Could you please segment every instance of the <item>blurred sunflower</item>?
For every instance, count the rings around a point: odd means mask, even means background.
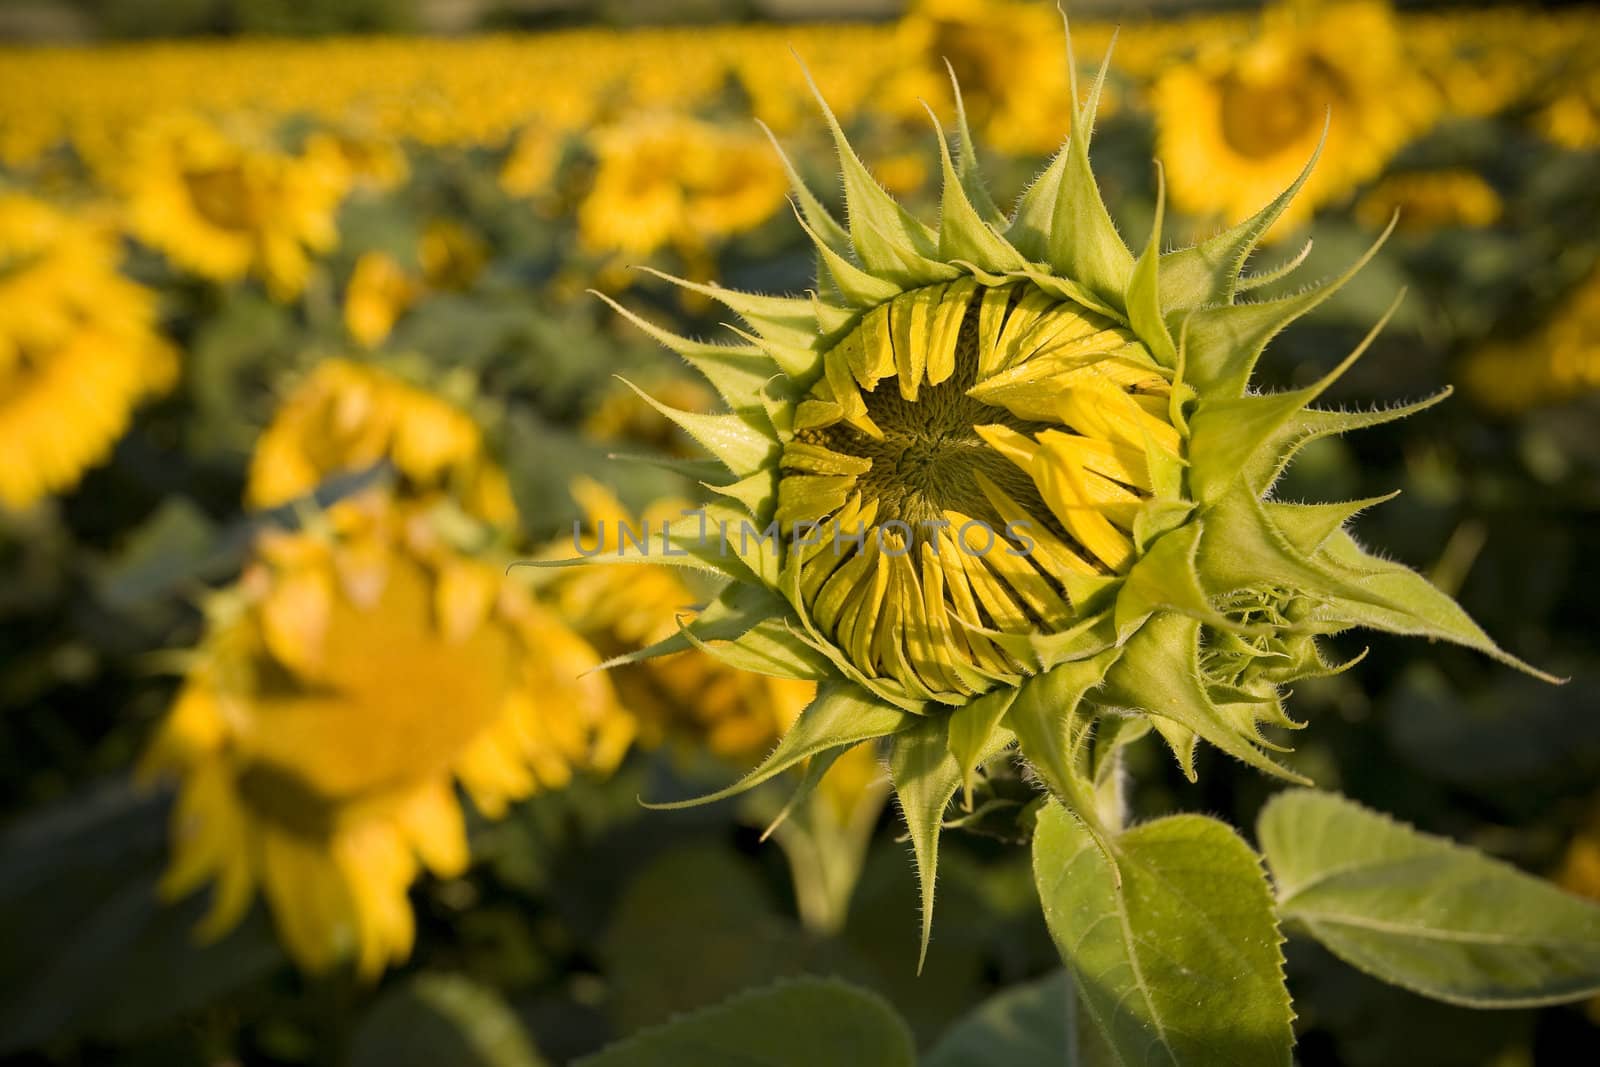
[[[691,737],[718,757],[743,763],[762,754],[784,733],[815,694],[815,683],[767,676],[732,669],[700,651],[691,649],[617,668],[611,673],[624,705],[639,718],[640,742],[653,747],[672,735]],[[549,593],[550,601],[577,632],[608,657],[634,652],[679,633],[679,620],[705,599],[704,591],[691,590],[671,567],[617,563],[561,571]],[[594,481],[579,479],[572,488],[590,531],[583,544],[597,562],[617,552],[626,528],[629,536],[678,520],[685,505],[671,500],[656,503],[637,521],[611,493]],[[572,554],[574,544],[566,539],[550,547],[553,558]]]
[[[418,256],[426,286],[435,290],[458,291],[470,288],[481,274],[489,258],[490,251],[483,237],[461,223],[451,219],[439,218],[430,221],[424,228],[418,247]]]
[[[1001,0],[922,0],[910,9],[898,29],[896,47],[904,55],[917,58],[917,68],[928,80],[920,95],[939,100],[948,94],[947,62],[960,83],[970,119],[996,149],[1014,153],[1046,153],[1059,147],[1062,109],[1068,104],[1068,77],[1060,41],[1060,17],[1052,5]]]
[[[1482,176],[1469,170],[1449,169],[1395,173],[1383,178],[1357,202],[1355,213],[1357,220],[1370,228],[1381,229],[1398,213],[1398,227],[1402,230],[1417,232],[1448,228],[1480,228],[1492,225],[1500,218],[1503,206],[1498,193]]]
[[[655,113],[642,115],[597,130],[590,136],[597,162],[592,186],[577,210],[580,238],[589,250],[645,256],[670,245],[686,256],[700,255],[708,245],[754,228],[774,215],[785,203],[789,187],[782,167],[763,138],[682,115]]]
[[[134,405],[171,387],[177,373],[176,354],[157,333],[154,295],[118,274],[119,251],[114,233],[92,223],[68,217],[39,200],[20,195],[0,195],[0,506],[23,509],[44,495],[72,487],[89,467],[100,461],[126,429]]]
[[[1534,116],[1535,128],[1551,142],[1570,151],[1585,151],[1600,147],[1600,70],[1587,70],[1583,76],[1570,79]]]
[[[402,184],[409,177],[410,169],[404,150],[394,139],[374,134],[365,134],[331,128],[314,131],[306,140],[304,152],[306,157],[322,161],[344,172],[347,187],[375,192],[387,192]]]
[[[261,277],[275,300],[290,301],[302,291],[309,274],[312,255],[333,248],[337,239],[335,214],[350,175],[345,165],[324,152],[300,156],[287,155],[260,138],[190,116],[173,116],[153,121],[135,135],[125,169],[130,227],[140,240],[158,249],[180,266],[218,282],[235,282],[251,274]]]
[[[246,487],[246,500],[250,507],[273,507],[306,495],[332,475],[360,472],[386,459],[393,464],[409,492],[449,490],[470,514],[499,527],[516,523],[516,510],[504,472],[490,457],[481,429],[465,411],[383,369],[342,359],[322,361],[285,401],[255,447]]]
[[[325,530],[264,535],[238,585],[210,602],[208,627],[176,701],[144,757],[143,772],[178,778],[172,861],[161,890],[175,899],[214,879],[217,888],[201,935],[216,938],[236,925],[260,886],[288,952],[302,968],[319,972],[348,957],[369,978],[410,953],[415,928],[406,890],[424,868],[444,878],[461,874],[470,859],[462,812],[452,784],[458,781],[484,816],[499,817],[510,802],[541,790],[562,788],[579,769],[607,772],[626,751],[633,729],[602,673],[584,674],[598,663],[596,652],[492,565],[460,554],[443,541],[428,513],[371,493],[326,517]]]
[[[1552,880],[1568,891],[1587,898],[1600,901],[1600,802],[1591,806],[1590,814],[1573,837]],[[1600,996],[1589,1000],[1585,1006],[1589,1017],[1600,1024]]]
[[[1194,215],[1237,217],[1253,212],[1293,182],[1320,142],[1327,118],[1328,141],[1315,172],[1274,228],[1280,234],[1376,174],[1401,146],[1432,122],[1438,110],[1437,92],[1404,59],[1391,10],[1383,3],[1357,0],[1320,7],[1277,6],[1265,12],[1260,34],[1249,42],[1213,41],[1204,44],[1193,62],[1176,66],[1159,78],[1153,90],[1159,155],[1165,162],[1169,193],[1177,205]]]
[[[1600,270],[1583,280],[1540,328],[1522,340],[1489,344],[1469,356],[1464,367],[1465,384],[1475,399],[1487,409],[1505,413],[1517,413],[1539,405],[1564,402],[1600,388]]]
[[[418,284],[393,257],[378,251],[368,251],[359,257],[352,271],[346,291],[343,315],[346,329],[352,338],[364,348],[372,348],[381,344],[390,334],[396,321],[416,300],[421,293]]]

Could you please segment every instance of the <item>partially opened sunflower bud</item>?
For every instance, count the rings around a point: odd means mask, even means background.
[[[698,645],[742,668],[820,682],[818,696],[764,763],[721,796],[762,782],[799,762],[882,737],[921,871],[925,940],[943,809],[984,763],[1016,744],[1044,783],[1103,843],[1116,814],[1097,801],[1116,744],[1153,726],[1191,777],[1201,738],[1273,776],[1298,778],[1275,761],[1262,725],[1291,726],[1279,690],[1294,680],[1339,669],[1318,650],[1317,637],[1361,626],[1455,641],[1515,664],[1451,600],[1409,569],[1364,553],[1344,524],[1373,501],[1304,506],[1271,500],[1271,487],[1298,449],[1315,438],[1392,420],[1441,399],[1366,414],[1317,409],[1312,403],[1367,345],[1324,380],[1296,392],[1260,394],[1249,387],[1254,366],[1270,337],[1321,303],[1356,271],[1281,299],[1243,303],[1245,260],[1306,180],[1306,174],[1250,219],[1194,247],[1162,253],[1161,215],[1141,252],[1125,247],[1104,206],[1087,157],[1099,80],[1071,119],[1068,144],[1005,216],[984,191],[961,112],[959,161],[940,137],[943,193],[938,227],[914,218],[875,183],[826,107],[842,165],[848,225],[840,224],[798,180],[794,194],[821,261],[814,298],[787,298],[680,283],[724,303],[748,324],[735,346],[689,340],[634,320],[704,373],[732,410],[719,416],[662,409],[728,468],[721,501],[675,524],[662,544],[607,557],[717,569],[731,581],[721,596],[656,652]]]

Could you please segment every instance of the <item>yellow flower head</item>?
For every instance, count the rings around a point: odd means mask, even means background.
[[[952,796],[1013,745],[1117,863],[1098,803],[1107,747],[1153,729],[1192,779],[1200,739],[1273,776],[1304,781],[1268,754],[1281,746],[1265,728],[1291,728],[1283,686],[1332,670],[1316,638],[1361,626],[1448,639],[1514,663],[1449,598],[1412,571],[1363,552],[1344,524],[1373,501],[1301,506],[1273,499],[1272,486],[1306,441],[1403,416],[1413,407],[1352,414],[1312,406],[1372,338],[1318,383],[1292,392],[1260,393],[1250,380],[1269,339],[1334,293],[1375,250],[1340,277],[1272,301],[1239,298],[1283,270],[1248,276],[1244,263],[1305,182],[1304,172],[1249,219],[1192,247],[1163,251],[1161,197],[1143,250],[1127,248],[1106,209],[1088,159],[1103,70],[1081,107],[1074,86],[1066,144],[1006,215],[992,202],[970,152],[972,140],[958,106],[959,164],[939,131],[942,190],[937,227],[909,212],[875,181],[824,104],[843,173],[845,223],[796,179],[794,193],[820,268],[808,298],[747,293],[679,280],[678,284],[725,304],[749,326],[732,346],[688,339],[629,316],[707,376],[730,410],[708,415],[658,406],[727,469],[715,501],[633,548],[623,543],[588,565],[708,567],[728,580],[718,598],[647,653],[696,647],[738,668],[819,683],[817,696],[759,768],[715,798],[754,786],[804,761],[833,758],[864,742],[882,740],[923,880],[924,938],[930,915],[939,829]]]
[[[350,956],[368,977],[409,954],[415,929],[406,891],[423,868],[448,878],[465,870],[469,853],[454,783],[459,782],[482,814],[498,818],[512,800],[566,785],[575,771],[614,767],[632,738],[632,721],[617,704],[589,646],[492,564],[463,556],[442,543],[424,511],[390,507],[381,493],[329,515],[331,530],[266,534],[237,587],[218,597],[180,693],[145,757],[144,771],[178,778],[172,863],[161,888],[173,898],[217,882],[202,934],[217,937],[236,925],[259,886],[290,953],[302,967],[316,972]]]
[[[733,669],[701,651],[693,648],[619,667],[612,672],[622,703],[640,719],[641,743],[654,746],[670,736],[689,737],[718,756],[734,762],[745,762],[767,752],[816,694],[812,681],[756,675]],[[581,635],[608,657],[625,656],[675,636],[700,597],[669,567],[620,567],[593,566],[563,573],[550,591],[550,600]],[[573,487],[589,529],[582,546],[600,557],[617,552],[621,541],[678,518],[685,504],[663,501],[636,520],[613,495],[596,483],[582,478]],[[556,555],[570,554],[573,544],[566,541],[551,547]]]
[[[1323,159],[1295,202],[1285,212],[1278,226],[1291,228],[1323,204],[1335,201],[1378,172],[1402,145],[1432,122],[1438,107],[1436,92],[1405,61],[1390,9],[1381,2],[1357,0],[1313,8],[1285,6],[1267,10],[1260,35],[1247,42],[1205,42],[1194,62],[1173,67],[1153,87],[1159,152],[1169,169],[1170,191],[1176,205],[1196,215],[1234,217],[1250,212],[1292,182],[1328,130]]]
[[[101,460],[127,427],[132,409],[144,398],[168,390],[176,375],[177,356],[156,332],[154,295],[118,274],[119,251],[114,233],[87,222],[71,219],[38,200],[18,195],[0,195],[0,507],[24,508],[45,494],[72,487],[87,468]]]
[[[1450,170],[1404,172],[1385,177],[1358,202],[1355,213],[1358,220],[1370,228],[1380,229],[1398,214],[1398,228],[1408,231],[1428,231],[1443,228],[1480,228],[1493,225],[1500,217],[1503,205],[1498,194],[1483,177],[1473,171],[1454,169]]]
[[[311,134],[306,141],[304,155],[342,173],[345,187],[382,192],[392,190],[408,178],[410,170],[404,150],[396,140],[385,136],[332,129],[322,129]]]
[[[1547,322],[1529,336],[1516,341],[1490,343],[1469,356],[1464,367],[1465,386],[1484,408],[1512,415],[1542,404],[1560,403],[1600,390],[1600,271],[1593,272],[1577,286]]]
[[[468,512],[496,526],[515,523],[516,511],[503,470],[490,457],[480,428],[466,412],[382,369],[337,358],[321,362],[288,397],[255,446],[246,487],[246,501],[252,507],[274,507],[305,495],[332,476],[360,472],[384,460],[391,462],[411,494],[442,490],[452,493]]]
[[[1058,41],[1059,19],[1053,5],[1007,0],[925,0],[912,6],[899,28],[897,45],[904,54],[917,59],[924,73],[933,76],[924,93],[931,99],[947,86],[944,64],[948,63],[961,84],[970,118],[989,144],[1002,151],[1017,153],[1046,153],[1059,146],[1061,110],[1068,104],[1068,80]]]
[[[1600,147],[1600,71],[1588,69],[1581,75],[1571,78],[1539,111],[1534,118],[1536,129],[1553,143],[1571,151],[1586,151]]]
[[[784,173],[764,139],[679,114],[644,114],[593,132],[591,139],[597,159],[593,185],[578,208],[579,236],[589,249],[647,255],[669,244],[690,252],[760,225],[784,206],[787,189]]]
[[[177,265],[218,282],[236,282],[251,274],[263,279],[274,299],[293,300],[305,286],[313,254],[329,250],[337,241],[335,214],[349,177],[346,167],[323,151],[296,157],[253,139],[195,117],[176,116],[153,121],[136,135],[125,168],[130,228],[139,239],[163,252]]]
[[[452,291],[465,290],[473,284],[482,272],[489,257],[489,248],[482,237],[457,221],[442,218],[430,221],[424,229],[419,245],[418,256],[426,284],[431,289]]]
[[[346,291],[343,316],[346,328],[352,338],[364,348],[377,347],[388,337],[396,321],[418,298],[420,287],[394,258],[380,251],[368,251],[358,259],[352,271]]]

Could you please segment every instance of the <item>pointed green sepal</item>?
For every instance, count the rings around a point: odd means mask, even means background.
[[[1111,706],[1143,711],[1159,718],[1154,724],[1160,730],[1160,718],[1174,720],[1218,748],[1263,772],[1292,782],[1307,784],[1303,777],[1278,764],[1259,749],[1252,738],[1241,736],[1225,719],[1202,684],[1199,660],[1200,621],[1173,613],[1159,613],[1151,617],[1126,645],[1123,655],[1108,671],[1104,688],[1095,698]]]
[[[736,476],[745,477],[775,463],[780,446],[763,414],[759,420],[747,412],[720,414],[705,414],[681,410],[657,401],[646,392],[625,379],[620,379],[649,405],[676,425],[725,465]]]
[[[1241,223],[1194,246],[1169,253],[1163,257],[1161,281],[1162,306],[1169,314],[1207,306],[1230,304],[1239,287],[1239,280],[1249,255],[1303,187],[1315,167],[1327,137],[1327,122],[1316,148],[1295,181],[1257,214]]]
[[[1115,854],[1110,831],[1099,814],[1092,762],[1092,741],[1098,708],[1084,700],[1091,690],[1099,686],[1120,654],[1118,650],[1109,650],[1090,659],[1065,663],[1023,684],[1003,721],[1016,736],[1020,751],[1060,803],[1084,824],[1115,870]]]
[[[699,798],[665,803],[640,802],[646,807],[657,810],[677,810],[711,803],[740,794],[772,778],[811,756],[832,748],[896,734],[924,720],[874,699],[871,695],[850,684],[833,681],[821,683],[816,697],[803,711],[772,752],[753,770],[730,786]]]
[[[692,340],[659,327],[631,311],[609,296],[596,290],[588,290],[627,320],[665,347],[679,355],[706,379],[730,407],[737,410],[759,405],[760,393],[766,382],[779,373],[779,366],[760,349]]]
[[[1349,282],[1380,250],[1394,229],[1394,221],[1355,262],[1339,276],[1293,295],[1260,302],[1201,308],[1186,317],[1186,379],[1203,398],[1229,399],[1244,396],[1254,367],[1267,343],[1286,326],[1313,310]]]
[[[953,162],[949,146],[942,129],[930,109],[940,149],[943,182],[941,200],[939,239],[939,256],[947,262],[966,260],[990,271],[1003,272],[1027,267],[1027,261],[982,216],[978,207],[973,204]]]
[[[1128,319],[1135,333],[1144,341],[1152,356],[1165,367],[1174,368],[1177,364],[1177,351],[1161,305],[1159,275],[1161,255],[1160,242],[1164,219],[1165,185],[1163,169],[1158,161],[1156,165],[1157,193],[1151,234],[1144,250],[1134,265],[1128,281],[1124,301],[1128,310]]]
[[[985,694],[968,700],[950,713],[948,728],[948,747],[960,770],[965,810],[972,810],[972,789],[977,768],[991,749],[995,732],[1018,691],[1010,686],[1002,686]]]
[[[944,814],[961,783],[962,771],[950,752],[947,733],[948,717],[935,716],[922,719],[895,734],[890,743],[889,764],[892,784],[908,830],[919,877],[921,904],[921,937],[917,969],[919,974],[925,961],[931,934],[940,836]],[[1007,731],[992,732],[988,749],[981,753],[980,763],[997,755],[1013,740]]]
[[[1088,156],[1094,118],[1115,44],[1116,31],[1086,100],[1080,104],[1077,93],[1076,70],[1068,31],[1067,51],[1072,97],[1070,133],[1064,150],[1067,159],[1057,188],[1046,243],[1046,257],[1056,274],[1072,279],[1108,304],[1116,305],[1124,299],[1134,267],[1134,258],[1120,237],[1105,205]]]

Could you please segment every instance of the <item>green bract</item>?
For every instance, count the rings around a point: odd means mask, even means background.
[[[882,738],[921,872],[925,950],[943,810],[982,764],[1014,747],[1098,845],[1114,878],[1120,853],[1101,814],[1117,746],[1153,727],[1191,778],[1201,738],[1272,776],[1302,780],[1274,760],[1262,724],[1296,728],[1280,700],[1283,685],[1342,669],[1324,659],[1316,638],[1360,626],[1454,641],[1531,671],[1504,653],[1449,597],[1407,568],[1366,554],[1344,526],[1374,500],[1304,506],[1272,499],[1272,485],[1308,441],[1403,417],[1446,396],[1368,414],[1317,409],[1315,400],[1372,339],[1315,386],[1281,394],[1252,392],[1251,371],[1272,336],[1331,296],[1373,253],[1339,277],[1276,300],[1240,299],[1272,276],[1244,274],[1246,259],[1310,173],[1248,220],[1193,247],[1161,252],[1161,199],[1150,239],[1137,254],[1124,245],[1103,203],[1087,157],[1102,68],[1061,150],[1006,217],[985,192],[958,99],[959,158],[940,137],[944,190],[937,228],[912,216],[875,183],[824,103],[841,162],[849,224],[837,222],[791,169],[801,222],[820,254],[817,290],[809,299],[761,295],[677,281],[730,307],[747,325],[736,345],[680,338],[618,309],[705,374],[731,410],[711,416],[657,406],[719,460],[727,475],[710,485],[724,499],[670,529],[676,555],[634,551],[626,559],[710,568],[730,580],[722,594],[677,635],[630,659],[697,647],[739,668],[821,682],[816,700],[757,770],[701,803],[748,789],[812,757],[804,789],[847,747]]]

